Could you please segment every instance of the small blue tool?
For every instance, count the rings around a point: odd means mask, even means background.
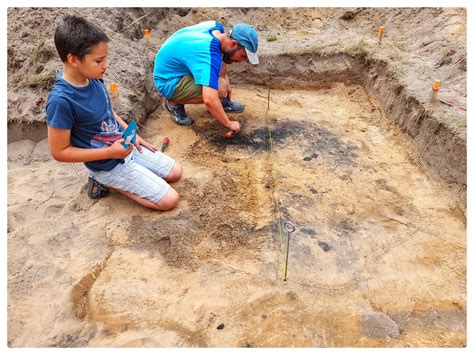
[[[135,120],[132,120],[125,131],[123,135],[124,140],[123,145],[127,150],[130,144],[134,144],[136,139],[137,123]]]

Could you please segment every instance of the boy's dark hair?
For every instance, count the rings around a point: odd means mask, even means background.
[[[73,16],[65,16],[62,23],[57,26],[55,33],[54,40],[60,59],[66,63],[68,54],[72,54],[81,59],[91,51],[91,48],[101,42],[108,42],[109,38],[103,30],[81,17]]]

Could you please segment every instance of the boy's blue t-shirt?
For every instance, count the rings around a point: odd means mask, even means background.
[[[72,146],[80,148],[100,148],[109,146],[122,137],[124,131],[115,118],[106,88],[102,81],[93,79],[89,79],[89,84],[84,87],[76,87],[61,78],[60,73],[49,95],[46,106],[46,114],[47,124],[51,127],[61,129],[71,130],[70,141]],[[109,171],[119,163],[120,159],[103,159],[84,163],[86,167],[94,171],[104,170]]]
[[[167,98],[171,98],[181,77],[191,74],[194,78],[196,84],[210,87],[217,90],[218,88],[218,80],[222,63],[222,54],[220,48],[221,43],[211,32],[218,29],[221,33],[225,32],[222,24],[216,21],[207,21],[188,27],[182,29],[176,32],[164,42],[156,56],[154,68],[154,82],[160,94]]]

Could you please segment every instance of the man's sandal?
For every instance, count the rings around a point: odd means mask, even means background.
[[[105,196],[108,192],[108,188],[94,179],[92,176],[89,176],[87,190],[87,194],[89,198],[93,199],[97,199]]]

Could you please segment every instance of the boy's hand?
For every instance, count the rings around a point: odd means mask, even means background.
[[[146,141],[141,137],[137,134],[136,136],[135,145],[140,153],[142,152],[142,150],[141,146],[143,146],[150,150],[150,151],[154,153],[158,150],[152,145]]]
[[[121,138],[113,143],[108,149],[109,149],[109,157],[112,159],[123,159],[129,155],[133,149],[133,145],[130,144],[128,148],[124,148],[123,144],[124,140],[125,139]]]

